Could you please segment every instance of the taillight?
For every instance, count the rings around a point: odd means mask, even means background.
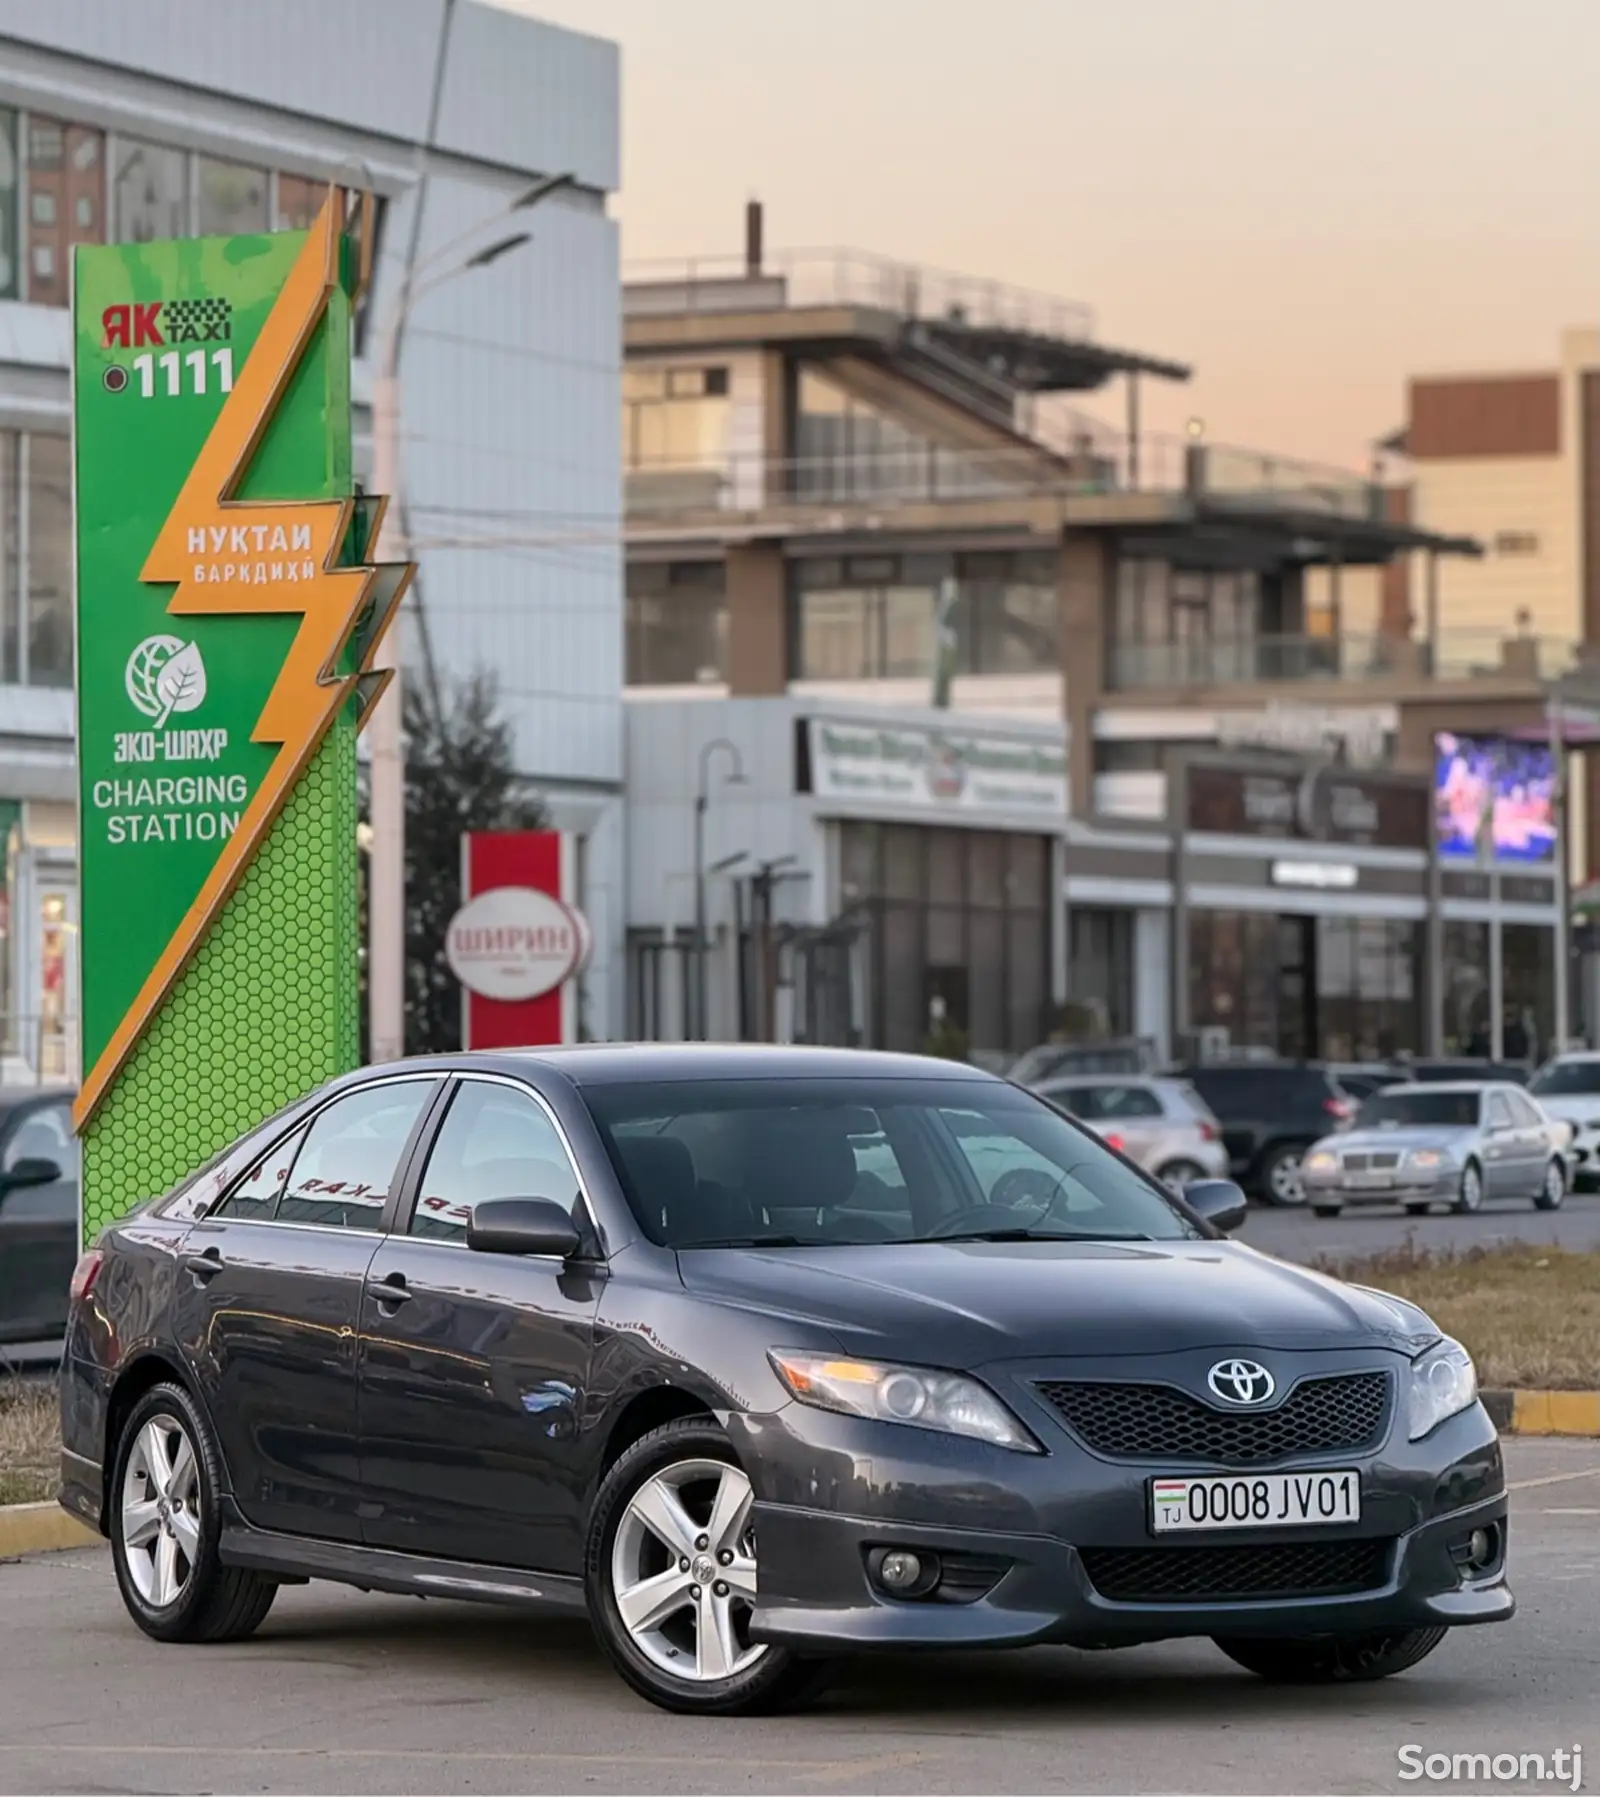
[[[1350,1121],[1355,1113],[1355,1106],[1350,1099],[1331,1097],[1324,1100],[1323,1107],[1326,1113],[1342,1121]]]
[[[1199,1132],[1203,1141],[1213,1142],[1219,1139],[1219,1130],[1214,1124],[1202,1121],[1199,1125]]]
[[[85,1301],[92,1293],[104,1260],[103,1251],[93,1248],[81,1255],[77,1262],[72,1275],[69,1288],[70,1300],[74,1304]]]
[[[1104,1138],[1107,1145],[1117,1152],[1122,1152],[1125,1148],[1125,1138],[1116,1133],[1107,1133]]]

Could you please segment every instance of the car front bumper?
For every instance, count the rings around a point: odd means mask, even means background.
[[[1342,1206],[1374,1204],[1440,1203],[1453,1202],[1459,1193],[1460,1169],[1450,1166],[1429,1174],[1412,1173],[1401,1168],[1386,1185],[1374,1185],[1339,1172],[1328,1174],[1302,1173],[1307,1204],[1336,1203]]]
[[[1111,1464],[1077,1447],[1028,1456],[896,1425],[865,1422],[794,1407],[759,1420],[759,1439],[740,1444],[747,1465],[761,1464],[754,1518],[761,1572],[752,1636],[805,1651],[1020,1646],[1048,1642],[1111,1647],[1182,1636],[1313,1636],[1508,1620],[1516,1608],[1505,1574],[1507,1500],[1498,1437],[1479,1405],[1446,1423],[1423,1443],[1390,1443],[1378,1456],[1321,1457],[1320,1465],[1361,1467],[1362,1521],[1328,1529],[1241,1529],[1185,1534],[1175,1546],[1147,1529],[1147,1480],[1156,1473],[1242,1471],[1215,1467]],[[1095,1582],[1108,1550],[1179,1555],[1216,1548],[1267,1549],[1369,1543],[1375,1573],[1360,1589],[1332,1593],[1279,1590],[1266,1597],[1106,1597]],[[909,1550],[953,1570],[955,1595],[900,1598],[885,1593],[868,1572],[872,1550]],[[1477,1570],[1463,1565],[1463,1545],[1478,1528],[1492,1532],[1494,1556]]]

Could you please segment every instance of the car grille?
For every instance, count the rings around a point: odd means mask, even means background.
[[[1081,1548],[1080,1555],[1091,1583],[1102,1597],[1121,1602],[1191,1602],[1277,1598],[1358,1593],[1381,1587],[1389,1577],[1392,1539],[1371,1539],[1255,1545],[1113,1548]]]
[[[1375,1152],[1352,1151],[1344,1154],[1341,1161],[1344,1170],[1353,1172],[1395,1170],[1400,1165],[1401,1155],[1395,1151]]]
[[[1304,1455],[1357,1450],[1374,1444],[1387,1422],[1390,1379],[1382,1372],[1306,1379],[1276,1408],[1265,1411],[1227,1413],[1174,1388],[1162,1385],[1064,1382],[1043,1382],[1037,1388],[1092,1451],[1113,1459],[1217,1462],[1236,1466],[1263,1463]]]

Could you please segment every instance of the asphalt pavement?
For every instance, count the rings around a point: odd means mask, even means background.
[[[1250,1214],[1236,1238],[1282,1258],[1308,1263],[1323,1257],[1339,1262],[1378,1254],[1414,1239],[1419,1247],[1447,1252],[1511,1242],[1524,1242],[1583,1250],[1600,1250],[1600,1193],[1571,1193],[1559,1211],[1540,1212],[1530,1202],[1487,1201],[1478,1212],[1468,1215],[1439,1212],[1418,1218],[1409,1217],[1393,1205],[1354,1206],[1335,1219],[1319,1219],[1303,1208],[1278,1208],[1252,1203]],[[1596,1765],[1596,1785],[1600,1789],[1600,1762]]]
[[[1053,1648],[999,1655],[853,1661],[822,1706],[799,1716],[725,1723],[669,1717],[637,1700],[605,1667],[583,1623],[452,1604],[367,1596],[324,1585],[286,1589],[256,1639],[229,1647],[173,1648],[146,1641],[124,1616],[103,1549],[0,1565],[0,1792],[829,1792],[1405,1792],[1438,1787],[1401,1778],[1401,1753],[1548,1753],[1582,1744],[1588,1789],[1600,1784],[1600,1650],[1600,1442],[1509,1440],[1513,1580],[1522,1608],[1512,1623],[1458,1632],[1414,1672],[1377,1685],[1300,1691],[1261,1684],[1201,1641],[1095,1654]],[[1566,1789],[1509,1781],[1495,1790]]]

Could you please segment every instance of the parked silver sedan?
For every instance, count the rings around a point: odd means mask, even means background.
[[[1198,1093],[1184,1080],[1109,1074],[1083,1075],[1045,1080],[1032,1089],[1082,1123],[1179,1193],[1197,1180],[1229,1177],[1229,1159],[1218,1122]]]
[[[1336,1217],[1348,1204],[1400,1203],[1409,1215],[1422,1215],[1437,1203],[1462,1213],[1476,1211],[1486,1198],[1531,1200],[1538,1208],[1552,1210],[1562,1204],[1569,1184],[1568,1127],[1550,1118],[1527,1093],[1510,1083],[1477,1081],[1392,1086],[1365,1099],[1350,1129],[1316,1144],[1301,1163],[1309,1206],[1317,1216]]]

